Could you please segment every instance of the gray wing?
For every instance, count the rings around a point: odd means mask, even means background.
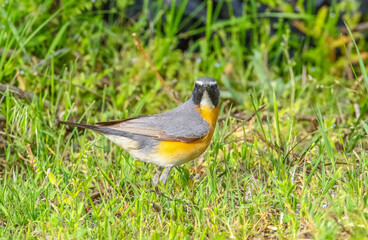
[[[187,142],[192,142],[205,136],[209,132],[210,128],[208,124],[200,115],[196,110],[191,99],[178,107],[170,111],[164,113],[130,118],[118,121],[97,123],[98,126],[103,126],[117,130],[151,137],[159,140]]]

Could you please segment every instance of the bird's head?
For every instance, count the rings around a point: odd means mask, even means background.
[[[217,81],[212,78],[206,77],[202,77],[204,78],[199,78],[195,83],[195,85],[192,94],[192,98],[194,102],[195,105],[199,105],[200,107],[204,107],[204,106],[212,108],[215,108],[219,103],[219,98],[220,94],[219,90],[217,86]]]

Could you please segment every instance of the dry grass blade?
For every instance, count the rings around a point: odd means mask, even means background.
[[[14,139],[17,139],[18,137],[14,135],[1,131],[0,130],[0,135],[8,136]]]
[[[182,102],[178,99],[175,97],[173,89],[167,85],[162,77],[158,72],[153,63],[151,59],[147,53],[144,49],[141,43],[136,34],[137,33],[133,33],[132,35],[134,39],[134,42],[138,49],[142,54],[146,60],[149,64],[151,69],[155,74],[157,78],[158,78],[162,85],[168,92],[170,96],[177,104],[181,104]]]
[[[1,84],[0,82],[0,92],[1,92],[5,93],[9,87],[10,92],[14,95],[20,98],[26,99],[31,102],[34,98],[38,98],[36,95],[28,91],[24,91],[14,86],[12,86],[5,84]],[[44,107],[50,107],[50,102],[46,100],[45,99],[43,103]]]
[[[9,85],[12,86],[13,86],[15,80],[19,75],[19,70],[17,70],[16,74],[14,76]],[[4,93],[0,100],[0,105],[5,97],[5,94]]]
[[[354,28],[352,29],[358,32],[362,32],[368,30],[368,22],[364,22],[356,24]],[[346,26],[342,26],[344,27],[340,27],[340,31],[344,34],[348,34],[349,32]]]
[[[236,127],[231,131],[224,137],[224,141],[235,132],[241,127],[243,126],[241,125],[240,125]],[[256,112],[254,112],[254,113],[247,117],[243,119],[244,122],[248,122],[249,121],[256,116]],[[259,112],[264,110],[267,105],[268,104],[264,104],[258,108],[257,111]]]
[[[0,56],[2,56],[6,51],[6,58],[9,59],[13,54],[17,54],[18,52],[18,51],[11,49],[6,50],[5,48],[0,48]]]
[[[275,145],[271,143],[266,139],[264,138],[260,132],[254,129],[253,132],[257,134],[259,138],[260,139],[272,149],[278,153],[281,154],[281,153],[283,154],[285,150],[283,148],[279,148],[275,146]],[[292,155],[294,159],[300,159],[300,156],[297,154],[290,154]]]
[[[254,112],[254,113],[250,115],[246,115],[242,113],[231,115],[231,117],[242,120],[246,122],[249,121],[256,116],[256,112]],[[257,110],[259,112],[264,110],[267,105],[268,104],[264,104],[260,106]],[[227,116],[220,116],[218,119],[218,121],[222,121],[226,120]]]

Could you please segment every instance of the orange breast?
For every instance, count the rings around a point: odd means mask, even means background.
[[[165,165],[169,165],[174,166],[182,164],[191,160],[201,155],[207,148],[211,141],[213,135],[217,120],[219,112],[219,107],[212,108],[208,107],[202,107],[196,106],[196,109],[207,122],[210,126],[210,130],[207,135],[202,138],[192,142],[188,143],[172,141],[166,141],[161,143],[158,147],[158,153]]]

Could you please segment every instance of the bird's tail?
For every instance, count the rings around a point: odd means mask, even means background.
[[[97,132],[103,135],[115,135],[119,136],[128,137],[129,133],[115,129],[110,128],[108,127],[92,125],[88,125],[70,122],[64,121],[60,121],[59,119],[59,123],[73,127],[78,127],[80,128],[92,130]]]
[[[93,130],[99,132],[100,128],[99,130],[98,126],[88,125],[76,123],[64,121],[60,121],[59,119],[59,123],[73,127],[78,127],[80,128]]]

